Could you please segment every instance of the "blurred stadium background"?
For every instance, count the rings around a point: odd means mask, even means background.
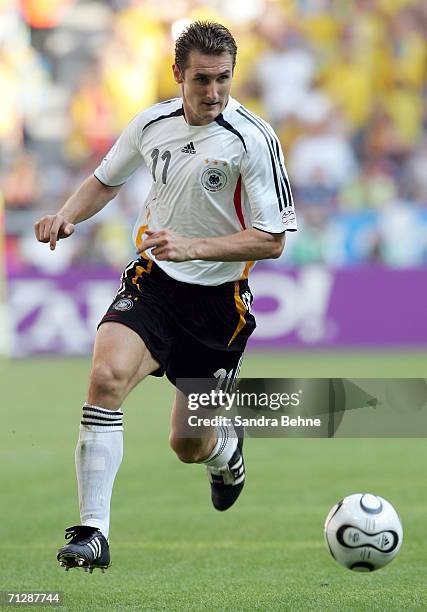
[[[130,239],[134,217],[149,187],[150,174],[142,168],[102,214],[79,227],[72,240],[62,242],[54,254],[33,239],[33,222],[42,214],[55,211],[86,175],[92,172],[128,121],[144,107],[180,94],[171,77],[174,38],[191,18],[222,20],[235,34],[239,48],[233,95],[273,124],[282,141],[302,231],[290,236],[282,259],[266,266],[258,265],[252,277],[259,326],[251,346],[265,349],[377,347],[423,348],[427,345],[426,312],[427,213],[426,4],[420,0],[266,0],[165,0],[161,3],[153,0],[0,0],[0,84],[1,94],[0,137],[0,197],[4,232],[3,253],[9,283],[4,284],[3,351],[20,356],[35,354],[89,354],[96,322],[117,287],[118,271],[134,256]]]

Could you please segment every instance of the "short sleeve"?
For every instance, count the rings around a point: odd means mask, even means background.
[[[249,145],[241,167],[242,179],[249,203],[252,220],[252,227],[271,233],[281,233],[285,231],[297,231],[297,225],[293,198],[280,144],[271,128],[263,127],[262,133],[255,139]]]
[[[115,143],[94,172],[94,176],[104,184],[108,186],[117,186],[126,182],[130,177],[143,163],[143,158],[137,145],[138,135],[138,116],[129,123]]]

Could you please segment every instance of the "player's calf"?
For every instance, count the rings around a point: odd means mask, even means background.
[[[209,479],[211,484],[211,497],[213,505],[217,510],[224,511],[233,505],[243,489],[245,480],[245,466],[242,452],[244,431],[242,427],[232,427],[234,425],[208,426],[203,423],[201,427],[190,427],[189,422],[188,401],[182,392],[178,391],[172,414],[172,430],[170,438],[170,445],[182,462],[191,463],[197,462],[206,464]]]
[[[208,437],[192,438],[185,438],[181,437],[175,432],[171,432],[169,439],[170,445],[172,449],[176,454],[179,460],[185,463],[198,463],[203,461],[211,452],[216,443],[216,438],[214,430]]]
[[[186,463],[204,463],[207,468],[208,477],[211,485],[211,500],[216,509],[222,511],[226,510],[234,504],[243,489],[245,481],[245,466],[243,456],[243,441],[244,433],[243,428],[236,428],[236,430],[232,427],[219,427],[214,429],[211,436],[194,439],[183,438],[175,433],[171,433],[170,442],[171,446],[180,460]]]

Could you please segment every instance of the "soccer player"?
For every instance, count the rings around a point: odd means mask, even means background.
[[[87,399],[83,411],[75,457],[78,483],[81,524],[66,529],[67,544],[56,555],[64,569],[81,566],[92,572],[94,567],[106,568],[110,561],[108,540],[110,507],[113,483],[123,456],[123,403],[128,393],[148,375],[166,375],[173,384],[184,378],[218,379],[218,383],[229,384],[237,375],[245,345],[256,324],[250,309],[252,297],[248,284],[248,272],[256,260],[280,257],[284,247],[286,230],[297,230],[293,202],[280,144],[271,127],[230,96],[237,46],[231,34],[223,25],[209,22],[194,22],[177,38],[173,76],[182,89],[182,97],[162,102],[140,113],[132,120],[91,177],[87,178],[57,214],[45,216],[34,225],[37,239],[55,249],[58,240],[70,237],[76,225],[100,211],[143,162],[151,171],[153,183],[135,226],[134,237],[138,258],[125,268],[117,295],[98,327]],[[245,468],[242,455],[243,433],[230,427],[206,428],[199,437],[184,437],[180,433],[187,409],[187,396],[177,388],[171,419],[170,445],[182,462],[203,464],[207,467],[214,508],[226,511],[236,500],[245,484]]]

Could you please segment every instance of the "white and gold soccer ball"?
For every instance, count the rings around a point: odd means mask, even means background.
[[[400,549],[403,539],[403,531],[401,522],[398,514],[390,502],[381,497],[368,493],[358,493],[347,496],[340,501],[331,509],[326,518],[324,532],[326,543],[333,558],[345,567],[358,572],[370,572],[381,568],[388,564],[396,555]]]

